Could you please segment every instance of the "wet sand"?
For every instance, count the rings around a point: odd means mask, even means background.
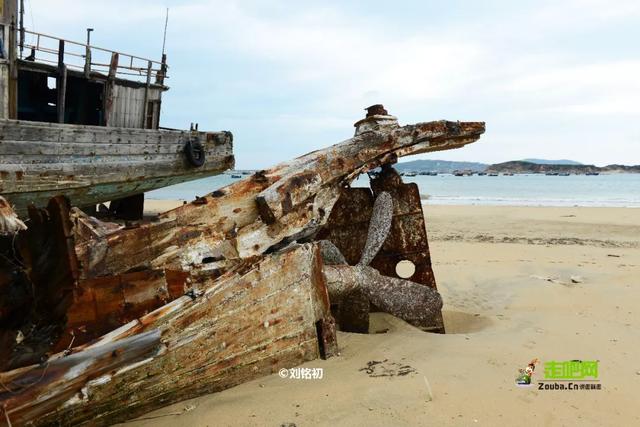
[[[444,301],[445,335],[424,333],[389,315],[373,314],[370,335],[339,333],[340,357],[308,362],[303,367],[323,368],[324,378],[313,380],[282,379],[276,374],[247,383],[226,391],[175,404],[146,415],[126,425],[147,426],[203,426],[358,425],[376,426],[403,425],[640,425],[640,371],[640,306],[640,210],[616,208],[554,208],[459,206],[425,206],[434,271]],[[601,390],[560,391],[514,386],[518,370],[536,357],[543,361],[576,359],[599,360]],[[543,365],[538,365],[533,382],[543,377]]]

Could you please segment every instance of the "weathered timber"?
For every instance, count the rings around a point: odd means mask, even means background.
[[[416,124],[400,127],[393,116],[371,116],[356,124],[357,128],[355,137],[335,146],[308,154],[278,168],[271,172],[278,174],[278,182],[263,191],[257,198],[262,218],[266,223],[271,223],[289,213],[298,205],[317,193],[321,187],[333,181],[350,178],[386,163],[393,162],[398,157],[458,147],[477,140],[484,131],[484,123],[466,123],[442,121]]]
[[[39,362],[61,336],[65,325],[67,310],[72,303],[77,284],[79,265],[76,257],[72,222],[70,221],[68,200],[59,196],[50,200],[46,209],[38,209],[32,206],[29,210],[29,227],[17,235],[5,252],[12,252],[10,259],[5,255],[5,259],[11,260],[11,274],[18,277],[6,285],[13,290],[7,294],[17,296],[13,303],[20,307],[29,307],[29,309],[14,312],[2,321],[0,331],[0,339],[7,344],[15,337],[22,335],[22,339],[16,339],[0,353],[0,369],[9,369]]]
[[[123,228],[123,226],[119,224],[101,221],[88,215],[78,208],[72,208],[70,212],[70,218],[73,224],[74,238],[76,244],[95,238],[99,238]]]
[[[77,254],[83,265],[82,277],[116,276],[134,269],[149,269],[188,270],[192,275],[205,274],[221,275],[248,257],[261,255],[306,235],[310,237],[325,223],[345,184],[356,177],[354,170],[366,171],[370,167],[375,167],[390,159],[389,155],[394,149],[409,153],[448,145],[455,146],[477,139],[484,130],[483,123],[434,122],[399,128],[387,115],[381,119],[375,117],[366,119],[367,131],[358,130],[356,138],[261,172],[200,198],[194,202],[161,215],[159,222],[113,232],[79,243],[77,247]],[[329,177],[323,186],[305,202],[292,207],[292,211],[272,224],[266,224],[260,214],[260,194],[279,183],[280,174],[287,175],[286,171],[310,162],[309,157],[319,159],[333,157],[336,164],[316,162],[318,172]],[[426,251],[427,259],[421,258],[418,264],[419,273],[414,281],[435,287],[435,281],[425,283],[423,273],[430,269],[427,246]],[[358,247],[358,238],[364,243],[368,232],[364,230],[340,248],[351,263],[349,248]],[[354,150],[369,155],[354,163]],[[354,263],[364,255],[361,245]],[[370,211],[362,218],[368,223],[371,215]],[[424,230],[424,221],[414,224]],[[416,213],[422,214],[418,196],[418,205]],[[399,250],[395,257],[408,255]],[[402,211],[395,214],[401,217],[408,212]],[[382,121],[383,125],[376,127],[377,121]],[[342,175],[336,175],[341,167]]]
[[[154,270],[144,270],[113,276],[104,276],[80,281],[74,293],[73,302],[66,311],[66,321],[65,332],[55,346],[52,351],[61,351],[72,345],[79,345],[93,340],[129,322],[137,319],[171,301],[184,295],[191,286],[188,283],[190,274],[182,271]]]
[[[209,133],[205,132],[90,126],[6,120],[0,120],[0,159],[0,193],[12,204],[19,215],[25,215],[29,202],[43,207],[50,198],[60,194],[67,196],[75,206],[86,206],[149,191],[161,187],[217,174],[234,167],[232,136],[229,132]],[[205,161],[199,168],[191,165],[184,151],[187,141],[198,140],[204,149]]]
[[[180,297],[150,313],[111,332],[92,344],[78,349],[78,360],[85,360],[83,354],[123,343],[123,339],[155,330],[160,331],[161,347],[141,362],[120,364],[83,385],[81,390],[75,386],[79,380],[70,378],[55,385],[54,390],[75,391],[39,413],[37,418],[28,417],[22,406],[17,405],[13,394],[0,395],[0,404],[14,421],[21,413],[20,421],[29,421],[36,425],[58,424],[73,425],[88,423],[92,425],[107,425],[128,419],[170,403],[224,389],[260,376],[316,358],[336,353],[335,334],[329,308],[329,299],[322,268],[322,260],[318,244],[305,244],[244,265],[242,269],[229,273],[215,280],[211,278],[200,282],[192,294]],[[53,356],[51,364],[73,357]],[[15,382],[15,374],[7,373],[7,383]],[[26,398],[19,394],[19,402],[26,402]]]
[[[59,307],[65,315],[64,330],[52,349],[65,350],[47,358],[49,362],[109,345],[152,330],[159,330],[161,346],[154,353],[137,362],[123,364],[87,382],[78,393],[54,405],[32,422],[37,425],[93,423],[98,426],[124,420],[164,405],[228,387],[318,357],[327,357],[336,352],[335,324],[329,308],[336,302],[340,307],[340,321],[349,318],[365,333],[370,307],[385,310],[419,326],[436,324],[442,302],[435,288],[417,187],[402,182],[390,166],[400,156],[462,146],[478,139],[484,131],[484,123],[431,122],[399,127],[394,117],[380,114],[384,108],[375,108],[367,118],[357,123],[355,138],[284,163],[201,197],[189,204],[160,215],[158,222],[126,227],[105,224],[74,210],[69,223],[57,221],[57,244],[68,248],[56,270],[69,272],[54,282],[53,290],[72,297]],[[409,282],[388,272],[398,259],[415,260],[416,272]],[[358,175],[382,166],[382,170],[372,175],[372,190],[347,188]],[[30,368],[25,367],[4,374],[8,382]],[[17,407],[5,405],[6,413],[17,415]],[[54,230],[44,227],[40,232],[50,236]]]
[[[136,229],[119,231],[96,241],[78,247],[78,255],[86,269],[82,274],[97,275],[119,274],[133,268],[164,266],[168,268],[189,264],[192,270],[213,268],[202,261],[225,247],[239,259],[264,254],[268,249],[295,234],[325,224],[334,204],[341,194],[341,189],[362,173],[396,160],[400,156],[462,146],[478,139],[484,131],[484,123],[476,122],[463,123],[442,121],[403,126],[375,126],[378,115],[366,119],[370,130],[359,133],[353,138],[323,150],[319,150],[237,182],[200,198],[195,202],[185,205],[161,215],[159,222],[142,226]],[[217,269],[236,261],[227,258]],[[384,116],[381,120],[388,121],[390,116]]]
[[[39,366],[34,366],[11,373],[0,374],[0,381],[4,386],[0,393],[1,410],[0,425],[6,425],[10,423],[15,426],[24,425],[30,422],[40,422],[43,416],[76,396],[83,396],[83,388],[91,381],[111,371],[153,355],[157,351],[160,344],[160,332],[155,330],[115,342],[92,348],[52,360]]]

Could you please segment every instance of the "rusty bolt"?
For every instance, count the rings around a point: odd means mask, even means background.
[[[376,104],[366,108],[365,109],[367,112],[366,117],[370,117],[374,115],[388,115],[388,111],[386,110],[382,104]]]

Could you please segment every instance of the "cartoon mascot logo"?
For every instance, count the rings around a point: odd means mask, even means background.
[[[530,386],[535,369],[535,365],[539,363],[539,360],[536,358],[531,361],[527,366],[527,367],[523,369],[519,369],[519,374],[515,381],[518,386]]]

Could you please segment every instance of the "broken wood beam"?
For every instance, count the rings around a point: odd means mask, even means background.
[[[403,183],[390,166],[401,156],[457,147],[477,140],[484,131],[484,123],[434,122],[402,126],[381,107],[371,109],[369,116],[356,124],[356,135],[349,140],[281,164],[203,196],[188,204],[160,215],[157,222],[131,226],[107,225],[77,212],[70,213],[63,200],[52,201],[48,212],[33,210],[29,230],[20,237],[20,264],[0,265],[0,284],[4,288],[36,282],[36,297],[51,301],[46,323],[55,330],[39,329],[38,339],[48,345],[30,353],[37,361],[52,364],[71,355],[88,354],[157,329],[160,345],[141,359],[124,363],[86,381],[79,391],[70,378],[57,385],[61,399],[34,418],[6,394],[0,400],[5,412],[35,425],[90,423],[103,426],[128,419],[168,404],[216,391],[320,357],[328,357],[337,352],[335,322],[330,312],[331,302],[341,305],[340,321],[349,318],[366,332],[370,307],[381,309],[419,326],[436,324],[442,301],[435,287],[417,186]],[[395,276],[390,269],[401,259],[414,261],[416,270],[410,281]],[[348,189],[358,175],[382,167],[372,174],[372,189]],[[1,344],[17,342],[17,329],[4,327]],[[8,383],[34,368],[24,367],[3,374]],[[0,309],[13,306],[5,298]],[[57,255],[52,258],[45,257],[46,249]],[[21,281],[3,279],[21,275]],[[12,251],[13,247],[4,245],[0,250]],[[16,313],[8,309],[5,319]]]
[[[132,364],[155,353],[160,343],[160,333],[156,329],[129,338],[92,348],[64,357],[60,357],[40,365],[24,368],[17,372],[0,373],[0,381],[4,386],[0,393],[0,410],[4,413],[0,417],[0,426],[23,425],[30,422],[39,423],[45,414],[52,413],[75,396],[78,399],[87,398],[82,390],[90,381],[110,372]]]
[[[38,209],[31,205],[29,209],[29,228],[20,232],[12,246],[12,252],[9,259],[14,267],[13,272],[18,278],[10,284],[12,291],[2,295],[10,301],[11,295],[23,295],[16,305],[29,304],[30,309],[14,315],[11,322],[2,322],[0,329],[0,336],[3,342],[8,344],[8,337],[19,337],[11,342],[7,352],[0,353],[0,369],[5,370],[40,362],[58,340],[64,328],[67,310],[73,301],[73,293],[76,288],[79,266],[75,251],[75,243],[68,199],[58,195],[50,200],[46,209]]]
[[[181,265],[181,254],[214,251],[217,246],[229,243],[240,259],[264,254],[270,248],[297,233],[325,224],[343,186],[347,185],[360,174],[389,162],[394,162],[401,156],[460,146],[477,140],[484,131],[484,122],[463,123],[442,121],[403,126],[377,125],[375,123],[393,121],[387,117],[374,116],[367,119],[368,130],[358,133],[355,137],[338,144],[281,164],[206,195],[189,204],[179,207],[160,216],[159,222],[142,226],[134,230],[121,230],[102,239],[82,245],[78,248],[78,255],[86,267],[84,274],[94,275],[119,274],[133,268]],[[201,261],[196,260],[191,268],[199,269],[205,267]]]
[[[337,352],[334,323],[330,313],[328,292],[322,269],[322,258],[318,244],[304,244],[245,263],[235,271],[216,279],[203,280],[189,295],[183,296],[75,351],[97,351],[129,337],[137,337],[148,331],[159,330],[161,344],[159,350],[140,361],[121,365],[88,382],[74,394],[70,394],[36,418],[24,416],[20,420],[38,425],[58,424],[73,425],[90,422],[94,425],[108,425],[134,417],[168,404],[220,390],[320,357],[329,357]],[[12,421],[22,406],[15,406],[14,395],[5,393],[0,399],[0,407],[4,406]],[[56,386],[56,390],[75,390],[75,379]],[[65,360],[61,354],[51,358]]]
[[[371,116],[357,123],[356,136],[338,145],[310,153],[297,159],[285,166],[278,168],[277,172],[280,177],[277,183],[262,191],[257,199],[262,219],[269,225],[293,210],[293,208],[318,192],[321,187],[335,180],[361,173],[401,156],[458,147],[477,140],[484,131],[484,123],[469,122],[465,123],[441,121],[399,127],[394,116]]]

